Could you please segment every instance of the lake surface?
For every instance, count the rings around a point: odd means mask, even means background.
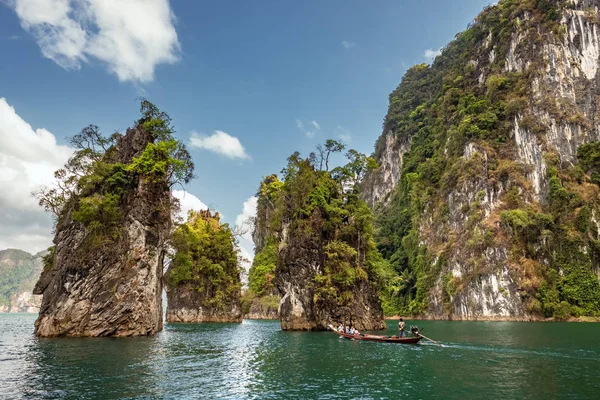
[[[245,321],[241,324],[166,325],[164,331],[152,338],[134,338],[38,339],[32,334],[35,314],[0,314],[0,399],[195,399],[317,399],[399,399],[596,399],[600,398],[600,324],[414,321],[426,335],[445,343],[444,348],[429,344],[413,346],[350,341],[326,332],[314,333],[282,332],[277,321]],[[388,321],[388,334],[394,333],[395,321]]]

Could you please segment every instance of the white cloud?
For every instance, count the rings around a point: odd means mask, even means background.
[[[310,139],[314,138],[316,134],[315,130],[319,130],[321,129],[320,125],[316,120],[308,121],[307,120],[306,124],[301,120],[300,119],[296,119],[296,126],[306,137]],[[304,127],[307,126],[311,126],[313,130],[307,130],[309,129]]]
[[[347,129],[340,125],[338,125],[334,131],[334,133],[337,137],[339,139],[346,144],[347,144],[351,143],[352,139],[351,132]]]
[[[238,138],[230,135],[225,132],[217,130],[210,136],[201,136],[196,132],[192,132],[192,135],[190,139],[190,146],[214,152],[233,159],[239,158],[240,159],[250,159],[250,157],[245,150]]]
[[[433,62],[435,58],[441,54],[441,50],[440,49],[436,50],[428,49],[424,51],[424,58],[429,62]]]
[[[179,61],[180,47],[174,25],[174,18],[168,0],[14,0],[12,4],[23,28],[34,36],[44,56],[66,69],[79,69],[81,65],[94,59],[103,63],[122,81],[148,82],[153,80],[155,67],[159,64],[171,64]]]
[[[240,252],[243,257],[249,261],[249,264],[243,265],[246,270],[248,270],[254,257],[254,243],[252,238],[253,220],[256,214],[256,211],[258,198],[254,196],[247,199],[243,204],[242,212],[236,217],[235,224],[236,230],[245,232],[238,240]]]
[[[349,49],[356,46],[357,45],[353,42],[344,40],[344,41],[341,42],[342,47],[346,48],[344,49]]]
[[[18,115],[13,107],[9,105],[5,98],[0,98],[0,189],[0,248],[18,248],[31,252],[43,250],[51,245],[52,218],[39,207],[36,200],[31,196],[31,192],[44,185],[49,186],[55,182],[53,172],[62,167],[72,153],[72,149],[66,146],[58,145],[55,136],[45,129],[34,129]]]
[[[196,211],[209,209],[209,207],[198,198],[194,195],[184,190],[173,190],[172,195],[179,200],[180,204],[180,210],[179,217],[183,221],[187,220],[188,211],[192,210]]]

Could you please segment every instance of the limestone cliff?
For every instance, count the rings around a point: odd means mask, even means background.
[[[46,192],[39,202],[43,205],[56,205],[62,198],[67,200],[59,207],[54,246],[45,261],[44,269],[34,289],[34,293],[43,295],[42,307],[34,328],[37,336],[131,336],[155,334],[162,329],[162,285],[163,263],[171,228],[172,201],[169,186],[177,181],[186,182],[191,178],[193,166],[183,145],[173,139],[168,116],[146,101],[142,101],[142,117],[135,128],[128,129],[125,135],[114,135],[109,139],[98,134],[96,127],[90,126],[73,138],[73,144],[78,150],[63,170],[56,172],[62,186],[69,189],[67,193]]]
[[[582,144],[600,141],[599,11],[600,1],[503,0],[483,11],[465,32],[458,34],[431,66],[420,65],[410,69],[397,89],[390,96],[390,106],[374,156],[381,166],[364,181],[366,201],[377,209],[380,229],[378,245],[398,274],[389,286],[385,303],[389,312],[404,312],[442,318],[466,319],[495,318],[521,319],[594,315],[600,303],[597,248],[599,236],[596,217],[600,211],[593,162],[581,155]]]
[[[168,322],[242,322],[240,263],[234,235],[227,224],[222,224],[218,213],[212,214],[209,210],[190,212],[187,222],[177,227],[173,235],[172,245],[175,251],[169,269],[165,275],[168,303],[166,317]]]

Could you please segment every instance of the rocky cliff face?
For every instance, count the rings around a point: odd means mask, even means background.
[[[341,323],[351,325],[360,330],[377,330],[385,328],[382,309],[378,299],[368,281],[356,282],[350,290],[349,300],[344,305],[331,301],[319,301],[316,295],[317,289],[315,282],[318,276],[322,275],[324,269],[320,242],[314,237],[307,237],[300,232],[286,232],[281,244],[275,282],[281,296],[279,307],[279,316],[283,330],[327,330],[328,324]]]
[[[599,237],[594,221],[598,211],[597,187],[578,161],[578,149],[584,144],[600,140],[599,34],[598,1],[503,1],[486,9],[465,32],[445,48],[432,66],[419,66],[410,70],[399,87],[390,96],[390,109],[374,154],[381,167],[364,182],[366,201],[379,210],[380,223],[388,237],[398,232],[396,244],[382,237],[381,246],[404,282],[415,282],[414,290],[402,288],[395,308],[440,318],[469,319],[525,319],[546,316],[593,314],[599,283],[590,281],[590,271],[597,275],[598,265],[593,249]],[[589,286],[594,294],[589,296],[571,296],[564,287],[570,284],[573,291]],[[566,261],[564,252],[581,255]]]
[[[167,322],[186,323],[207,323],[211,322],[220,323],[241,323],[243,318],[241,306],[239,301],[234,301],[221,308],[212,307],[206,304],[206,293],[199,292],[191,284],[179,286],[176,290],[167,290],[167,301],[168,303],[166,315]]]
[[[278,310],[279,306],[280,298],[278,294],[274,294],[269,296],[256,297],[251,300],[250,306],[248,310],[244,315],[244,319],[263,320],[275,320],[279,319]]]
[[[24,251],[14,249],[0,250],[0,312],[25,312],[38,313],[42,297],[33,295],[32,291],[36,281],[43,267],[42,259],[46,252],[41,252],[34,255],[28,253]]]
[[[74,219],[74,215],[82,206],[80,200],[75,198],[67,204],[56,228],[54,256],[37,283],[33,293],[44,295],[39,317],[34,325],[37,336],[131,336],[155,334],[162,329],[162,305],[161,301],[163,262],[165,254],[165,243],[170,233],[170,195],[166,181],[147,178],[139,175],[131,175],[131,179],[122,195],[118,209],[123,217],[115,231],[99,240],[85,224]],[[114,149],[106,154],[104,162],[128,165],[146,149],[147,145],[154,142],[153,136],[140,125],[119,138]]]

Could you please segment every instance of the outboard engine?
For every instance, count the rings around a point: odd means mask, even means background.
[[[416,326],[412,326],[410,327],[410,331],[413,335],[417,336],[420,336],[420,332],[418,327]]]

